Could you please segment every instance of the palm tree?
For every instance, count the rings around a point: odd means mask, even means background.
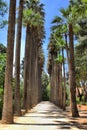
[[[4,96],[4,101],[3,108],[2,119],[2,123],[13,123],[13,109],[12,94],[12,74],[13,70],[12,72],[13,68],[13,56],[14,42],[15,26],[15,12],[16,4],[16,0],[10,0],[10,6],[9,13],[8,32],[7,48],[7,55],[6,64],[5,77],[5,81]]]
[[[15,66],[15,88],[14,103],[14,111],[15,115],[16,115],[20,116],[21,114],[20,99],[20,56],[21,42],[21,36],[22,22],[23,7],[23,0],[20,0],[19,7],[19,14],[18,19],[17,32],[16,47],[16,51],[15,64],[16,68]]]
[[[75,72],[74,57],[74,32],[76,31],[73,31],[76,29],[75,25],[77,24],[79,20],[85,17],[86,17],[86,10],[87,6],[86,1],[82,0],[84,1],[77,0],[77,1],[70,0],[70,5],[66,10],[62,9],[61,8],[61,12],[63,16],[66,20],[68,24],[69,32],[69,51],[70,49],[69,56],[69,67],[70,83],[70,89],[71,97],[70,95],[71,99],[70,97],[71,101],[71,106],[72,116],[78,117],[79,115],[76,104],[76,83]],[[79,4],[79,8],[78,6]],[[75,26],[75,29],[74,28]]]
[[[87,64],[87,46],[86,42],[87,40],[86,36],[87,32],[86,28],[87,22],[86,18],[81,19],[79,22],[78,22],[80,26],[80,31],[78,32],[79,36],[77,38],[79,43],[76,45],[75,50],[75,58],[76,72],[76,83],[78,87],[84,87],[83,88],[84,92],[86,93],[86,88],[85,90],[86,85],[86,81],[87,67],[86,68]],[[79,97],[81,101],[82,93],[80,94],[79,92]],[[82,86],[81,85],[82,82]],[[79,88],[78,89],[79,91]]]
[[[61,56],[62,60],[62,64],[61,63],[60,67],[61,69],[61,65],[63,66],[63,68],[64,76],[63,74],[64,77],[61,77],[60,75],[60,79],[63,78],[64,85],[62,89],[62,87],[60,87],[61,94],[60,97],[62,97],[58,100],[61,100],[61,109],[62,107],[64,111],[65,110],[66,102],[66,86],[65,79],[65,74],[64,59],[64,53],[63,52],[66,45],[66,41],[64,41],[64,38],[67,33],[67,27],[62,18],[58,16],[55,16],[52,22],[53,26],[52,25],[52,30],[54,37],[54,38],[56,42],[56,46],[61,52],[62,50],[61,54],[62,52],[62,58]],[[60,83],[62,82],[61,80]],[[60,71],[61,72],[63,70]],[[60,86],[62,86],[61,84]],[[62,94],[63,92],[63,96]]]
[[[50,100],[57,105],[62,108],[62,86],[61,83],[62,85],[61,78],[62,74],[61,71],[62,73],[61,63],[57,63],[56,60],[58,55],[59,57],[59,52],[60,52],[56,45],[56,41],[54,37],[54,34],[51,34],[50,41],[48,46],[49,52],[49,59],[48,64],[49,62],[48,69],[50,76],[50,84],[51,88],[50,95]]]
[[[39,35],[38,30],[39,32],[40,27],[42,27],[43,23],[42,13],[38,12],[40,8],[38,7],[40,6],[38,2],[35,2],[33,6],[31,0],[31,4],[28,5],[32,5],[26,10],[25,10],[24,14],[25,18],[25,22],[27,23],[27,31],[29,32],[25,34],[27,34],[26,37],[26,48],[24,48],[28,50],[25,50],[25,60],[24,67],[25,65],[24,73],[24,77],[27,77],[25,78],[24,79],[24,91],[25,89],[24,95],[24,99],[23,104],[25,104],[27,110],[30,109],[30,108],[38,103],[38,45],[40,41],[41,43],[41,39],[39,39]],[[27,103],[25,103],[25,98],[26,100]],[[28,17],[25,16],[27,15]],[[36,69],[35,67],[36,65]],[[27,96],[26,94],[27,92]],[[26,19],[27,18],[29,19]],[[28,39],[30,40],[27,40]],[[33,71],[34,70],[36,71]]]
[[[64,48],[62,48],[62,52],[63,62],[63,81],[64,85],[63,90],[63,110],[66,110],[66,82],[65,69],[65,61],[64,57],[65,59],[64,52]]]
[[[65,97],[66,93],[65,95],[66,92],[65,83],[64,81],[64,86],[62,86],[62,68],[61,68],[63,64],[63,69],[64,67],[64,61],[63,63],[64,59],[64,54],[63,56],[61,55],[60,54],[63,49],[65,45],[65,43],[63,37],[65,36],[63,36],[66,31],[66,26],[64,22],[63,24],[63,19],[61,17],[57,16],[53,19],[52,24],[54,24],[52,27],[53,39],[55,40],[52,40],[56,48],[57,54],[54,60],[55,60],[59,63],[56,65],[56,73],[55,72],[53,75],[55,82],[58,82],[56,83],[58,84],[54,83],[58,86],[56,86],[56,92],[58,93],[54,94],[56,97],[56,104],[60,107],[64,109],[65,109],[65,103],[66,105],[65,101],[66,101]],[[54,91],[53,89],[51,90],[52,92],[53,95],[53,91]],[[55,73],[56,75],[56,76],[55,78]],[[64,75],[65,76],[65,72]],[[63,78],[65,79],[65,77]],[[53,80],[51,81],[53,82]],[[53,84],[55,84],[53,83],[51,83]],[[52,62],[52,59],[51,60]]]
[[[69,24],[68,22],[69,28],[69,78],[70,92],[70,103],[72,115],[74,117],[78,117],[79,115],[76,103],[76,87],[75,72],[74,57],[74,44],[73,35],[74,37],[73,30],[72,17],[70,16],[73,16],[69,14],[73,12],[70,12],[69,7],[67,10],[61,9],[61,12],[66,19],[69,20]],[[66,18],[70,18],[68,19]],[[71,18],[71,21],[70,19]]]
[[[53,89],[53,85],[54,81],[53,76],[54,72],[53,71],[53,66],[54,58],[53,60],[54,49],[55,47],[53,43],[54,43],[53,40],[53,36],[51,34],[50,39],[50,41],[48,46],[49,52],[48,66],[48,72],[50,75],[50,88],[51,86],[50,95],[50,101],[54,103],[55,102],[54,99],[54,90],[56,89]]]
[[[74,117],[78,117],[79,116],[76,104],[76,86],[75,73],[74,57],[74,50],[73,37],[73,30],[72,23],[69,23],[69,44],[70,54],[70,58],[69,71],[70,69],[69,75],[69,79],[70,83],[69,81],[70,87],[70,93],[71,91],[70,96],[70,98],[71,102],[70,100],[71,105],[70,103],[71,107],[72,115]]]
[[[31,74],[31,69],[28,70],[28,68],[30,68],[30,63],[29,63],[31,59],[30,58],[29,54],[30,54],[30,49],[32,49],[30,48],[31,47],[31,34],[32,34],[30,30],[30,27],[29,24],[27,24],[27,28],[26,28],[26,44],[25,44],[25,58],[24,58],[24,95],[23,95],[23,107],[24,109],[27,109],[27,84],[30,84],[30,82],[28,83],[28,79],[29,79],[28,75]],[[29,100],[28,106],[29,105],[29,108],[31,108],[33,106],[31,105],[31,99],[29,98],[28,100]],[[28,93],[28,96],[31,94],[31,88],[28,87],[29,88],[29,93]],[[30,100],[29,99],[30,99]]]
[[[78,14],[77,11],[78,9],[81,13],[81,9],[76,8],[77,6],[74,2],[74,7],[72,7],[72,10],[70,5],[69,8],[66,10],[62,9],[60,10],[64,18],[62,19],[66,19],[65,22],[67,21],[67,22],[69,26],[68,25],[69,29],[69,39],[70,45],[69,43],[70,53],[68,53],[68,46],[67,49],[67,55],[69,59],[68,61],[69,65],[70,80],[70,86],[71,90],[70,88],[71,92],[71,106],[72,116],[79,116],[78,111],[76,105],[76,101],[75,90],[76,92],[75,83],[75,78],[72,77],[75,77],[75,73],[74,60],[74,54],[73,39],[73,25],[72,22],[74,17],[74,22],[77,21]],[[56,19],[55,18],[54,22],[57,22],[57,19],[59,23],[59,20],[62,24],[63,20],[60,18]],[[83,8],[81,15],[82,13],[83,15],[84,10]],[[66,36],[66,32],[65,34],[65,38],[68,38]],[[54,28],[56,29],[56,25]],[[71,3],[72,5],[72,0]],[[82,5],[81,7],[83,7]],[[73,84],[73,86],[71,85]],[[67,44],[67,41],[66,42]],[[72,82],[73,80],[73,83]]]

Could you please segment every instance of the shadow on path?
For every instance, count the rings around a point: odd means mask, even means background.
[[[40,103],[36,106],[28,113],[27,113],[21,117],[18,117],[14,119],[14,124],[10,125],[5,125],[4,129],[1,124],[0,126],[0,130],[17,130],[15,129],[24,130],[60,130],[64,129],[69,130],[67,129],[74,130],[80,130],[78,129],[86,130],[87,128],[87,124],[84,124],[84,125],[78,122],[77,118],[73,118],[68,115],[67,116],[67,112],[64,112],[56,106],[50,102],[42,102]]]

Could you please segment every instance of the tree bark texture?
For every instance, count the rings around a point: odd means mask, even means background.
[[[20,58],[21,44],[21,40],[22,26],[22,22],[23,8],[23,0],[20,0],[19,5],[19,10],[18,19],[17,32],[16,47],[16,51],[15,66],[16,66],[15,69],[15,93],[14,98],[15,96],[14,101],[14,114],[18,116],[22,115],[21,114],[21,106],[20,102],[21,104],[20,97]]]
[[[13,64],[13,58],[14,48],[14,44],[15,28],[15,14],[16,4],[16,0],[10,0],[10,4],[9,15],[8,30],[8,34],[7,39],[8,37],[7,42],[7,55],[6,64],[5,77],[5,81],[4,96],[4,102],[3,106],[2,119],[2,123],[13,123],[13,109],[12,94],[12,80]]]
[[[30,48],[29,42],[30,44],[29,40],[30,28],[28,24],[27,23],[26,32],[26,37],[25,50],[24,64],[24,89],[23,102],[23,109],[26,109],[27,105],[27,88],[28,74],[28,70],[29,56],[29,46]]]
[[[74,50],[73,37],[73,32],[72,23],[70,23],[69,26],[69,37],[70,47],[69,45],[70,51],[70,61],[69,68],[70,66],[69,70],[69,74],[70,78],[69,77],[70,83],[70,103],[72,115],[74,117],[78,117],[79,115],[76,102],[76,85],[75,72],[74,59]]]

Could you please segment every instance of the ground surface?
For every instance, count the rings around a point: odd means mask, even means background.
[[[80,114],[81,117],[79,118],[71,118],[70,113],[68,108],[66,112],[64,112],[57,107],[53,104],[49,102],[41,102],[28,113],[27,113],[21,117],[15,117],[14,120],[14,124],[8,125],[6,125],[0,124],[0,130],[63,130],[61,129],[70,130],[68,129],[73,130],[87,130],[87,107],[85,106],[78,106]]]

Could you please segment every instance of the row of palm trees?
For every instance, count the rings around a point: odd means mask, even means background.
[[[50,76],[51,93],[50,98],[51,101],[56,104],[61,108],[65,109],[66,93],[65,88],[66,90],[65,81],[65,77],[64,56],[64,51],[62,50],[66,49],[68,63],[69,77],[70,95],[70,102],[71,112],[73,117],[78,117],[79,115],[76,102],[76,82],[75,73],[74,56],[74,34],[78,32],[76,31],[79,31],[78,25],[78,21],[84,17],[86,17],[86,8],[87,4],[86,1],[76,1],[70,0],[70,4],[68,8],[66,9],[60,9],[61,15],[61,17],[57,16],[56,16],[52,22],[53,26],[52,28],[52,32],[50,38],[49,47],[48,45],[49,51],[49,57],[48,68]],[[62,79],[62,72],[64,73]],[[78,4],[80,5],[78,8]],[[62,83],[63,80],[63,85]],[[80,16],[79,14],[80,12]],[[69,45],[68,43],[69,41]],[[63,68],[62,66],[63,64]]]
[[[27,111],[33,107],[39,102],[41,101],[41,75],[43,67],[44,59],[42,52],[42,45],[44,37],[45,32],[44,31],[44,15],[43,4],[40,4],[39,0],[28,0],[30,1],[24,0],[20,0],[19,5],[18,19],[17,26],[17,33],[16,46],[15,67],[15,90],[14,99],[13,101],[12,83],[13,75],[12,77],[13,71],[13,64],[14,42],[15,32],[16,10],[16,0],[10,0],[9,14],[8,29],[7,53],[6,67],[5,74],[5,81],[4,96],[4,100],[2,118],[2,123],[13,123],[13,114],[19,116],[21,115],[20,88],[20,54],[21,42],[22,22],[26,29],[25,51],[24,64],[24,86],[23,101],[23,105],[22,107]],[[77,111],[76,96],[76,87],[75,76],[74,55],[74,39],[73,41],[74,32],[73,28],[74,26],[77,22],[82,17],[86,10],[82,7],[87,4],[83,1],[83,3],[80,2],[81,5],[79,9],[77,8],[78,6],[78,2],[74,3],[71,1],[69,8],[65,10],[61,9],[62,14],[63,18],[57,17],[52,21],[56,25],[52,28],[52,32],[50,40],[49,49],[49,66],[48,68],[50,76],[50,86],[51,84],[50,100],[61,108],[65,110],[66,100],[65,82],[65,78],[64,51],[65,47],[67,51],[68,66],[69,68],[69,75],[70,95],[70,99],[72,116],[76,117],[79,116],[78,109]],[[81,11],[80,15],[81,15],[78,19],[77,15],[78,16],[78,10]],[[69,46],[67,43],[67,37],[69,37]],[[62,72],[63,74],[63,79],[62,78]],[[74,18],[74,23],[73,21]],[[13,110],[14,107],[14,112]]]
[[[17,1],[15,0],[10,0],[9,15],[8,27],[8,31],[7,52],[6,66],[5,75],[5,79],[4,98],[3,108],[2,117],[2,123],[13,123],[13,114],[17,115],[15,116],[20,116],[21,114],[21,108],[20,89],[20,58],[22,30],[22,26],[23,24],[26,28],[26,33],[25,48],[24,67],[24,85],[23,104],[23,108],[27,111],[37,104],[40,100],[41,102],[41,74],[43,69],[44,59],[42,48],[42,46],[44,35],[44,14],[43,3],[42,5],[39,1],[33,0],[28,0],[30,1],[24,0],[20,0],[19,3],[19,7],[17,23],[17,27],[16,46],[15,65],[15,84],[14,101],[13,98],[12,86],[13,72],[13,61],[14,45],[15,31],[16,11],[16,5]]]

